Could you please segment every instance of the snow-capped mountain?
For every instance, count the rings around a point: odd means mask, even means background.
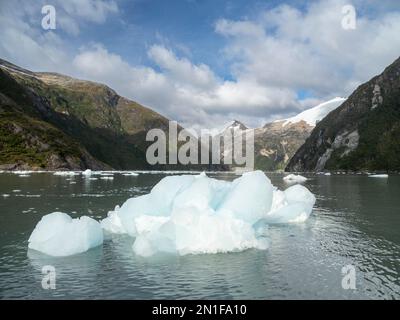
[[[284,121],[283,126],[285,126],[290,123],[297,123],[301,121],[305,121],[309,125],[313,127],[329,113],[334,110],[342,104],[346,99],[341,97],[338,97],[322,103],[316,106],[306,110],[293,117],[286,119],[276,121]]]
[[[316,124],[332,111],[341,105],[347,99],[338,97],[306,110],[293,117],[268,123],[262,128],[255,130],[255,164],[257,168],[268,170],[280,170],[284,169],[288,162],[296,152],[304,143],[311,133]]]

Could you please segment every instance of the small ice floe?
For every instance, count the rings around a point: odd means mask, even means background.
[[[112,180],[115,178],[112,176],[103,176],[99,179],[106,180]]]
[[[92,170],[91,169],[87,169],[81,173],[83,174],[81,175],[88,177],[92,175]]]
[[[2,197],[6,198],[11,196],[8,194],[2,194]]]
[[[387,178],[390,176],[387,174],[371,174],[369,175],[368,176],[368,177],[373,178]]]
[[[51,256],[68,256],[84,252],[103,243],[103,232],[99,222],[87,216],[83,216],[79,218],[73,219],[67,214],[59,212],[56,212],[43,216],[34,229],[28,241],[29,243],[28,247]]]
[[[22,177],[30,177],[30,175],[28,174],[20,174],[17,176]]]
[[[14,193],[18,193],[22,191],[21,190],[17,189],[11,191]]]
[[[26,170],[15,170],[17,171],[13,171],[13,175],[14,174],[21,176],[29,176],[29,174],[33,173],[36,171]]]
[[[94,181],[99,179],[97,178],[92,177],[90,178],[89,179],[89,180]]]
[[[79,173],[72,171],[56,171],[58,172],[54,172],[53,175],[58,176],[74,176],[79,175]]]
[[[332,173],[328,172],[323,175],[327,176],[331,176],[331,174]]]
[[[135,172],[127,172],[129,173],[124,173],[121,175],[126,176],[138,176],[139,174]]]
[[[288,183],[302,183],[308,180],[307,179],[307,178],[300,175],[290,174],[289,175],[284,177],[283,180]]]

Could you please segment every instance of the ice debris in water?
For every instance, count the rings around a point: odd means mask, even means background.
[[[133,251],[137,254],[143,256],[150,256],[160,252],[173,253],[181,255],[189,254],[226,252],[239,251],[251,248],[266,249],[268,245],[266,239],[261,231],[266,224],[277,223],[304,222],[309,216],[315,202],[315,197],[308,189],[300,185],[295,185],[282,192],[274,187],[262,171],[252,171],[245,174],[231,182],[219,180],[207,177],[204,173],[196,176],[192,175],[170,176],[163,178],[148,194],[129,199],[120,207],[116,207],[114,211],[109,212],[108,217],[101,221],[101,226],[108,232],[122,234],[126,233],[135,238],[133,245]]]
[[[57,171],[53,173],[53,175],[58,176],[75,176],[79,174],[79,173],[72,171]]]
[[[86,169],[86,170],[82,172],[82,176],[83,175],[88,177],[92,175],[92,170],[90,169]]]
[[[89,217],[85,216],[76,219],[72,219],[69,215],[59,212],[56,212],[43,216],[33,231],[29,239],[29,248],[39,251],[52,256],[68,256],[84,252],[103,243],[103,231],[99,222]]]
[[[307,179],[307,178],[300,175],[290,174],[283,178],[284,181],[290,183],[302,183],[308,180]]]
[[[375,178],[388,178],[388,174],[370,174],[372,175],[368,175],[368,177]]]

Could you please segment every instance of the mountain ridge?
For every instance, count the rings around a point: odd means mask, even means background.
[[[303,146],[298,150],[289,163],[286,169],[288,171],[307,171],[340,170],[360,171],[367,170],[400,171],[400,143],[400,58],[398,58],[381,73],[358,87],[340,107],[330,113],[321,121],[317,125]]]
[[[182,165],[149,165],[145,157],[146,149],[152,143],[145,140],[147,131],[153,128],[161,129],[168,133],[169,120],[156,112],[124,97],[120,96],[112,89],[104,84],[78,79],[52,72],[33,72],[17,66],[0,58],[0,115],[2,135],[0,146],[2,153],[0,160],[0,169],[59,169],[66,170],[91,168],[92,169],[180,169]],[[56,147],[44,131],[37,128],[51,128],[52,133],[58,133],[60,146]],[[28,136],[33,135],[40,145],[28,143]],[[69,146],[73,146],[73,162],[68,154]],[[29,156],[24,153],[30,149]],[[53,161],[56,157],[60,161]]]

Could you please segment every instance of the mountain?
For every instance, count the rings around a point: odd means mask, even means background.
[[[154,127],[168,132],[169,119],[135,102],[120,96],[113,90],[105,85],[89,81],[80,80],[56,73],[32,72],[0,59],[0,169],[87,169],[162,169],[168,166],[150,166],[145,159],[146,148],[153,142],[145,142],[146,132]],[[172,169],[179,168],[179,164],[167,168]]]
[[[318,122],[319,121],[324,118],[327,114],[335,109],[346,100],[345,98],[338,97],[322,103],[312,108],[306,110],[293,117],[289,118],[284,121],[283,126],[290,124],[298,123],[301,121],[305,121],[310,127],[315,127]],[[281,119],[277,121],[282,121]]]
[[[322,119],[330,112],[339,106],[346,99],[342,98],[335,98],[306,110],[291,118],[279,120],[269,123],[260,128],[255,129],[255,168],[268,171],[283,170],[291,158],[299,148],[303,145],[318,121]]]
[[[221,133],[222,135],[226,132],[230,131],[234,134],[235,132],[247,130],[248,128],[241,122],[237,120],[233,120],[225,126],[225,127]]]
[[[298,150],[289,163],[286,169],[288,171],[310,171],[333,170],[341,169],[354,171],[363,170],[391,170],[400,171],[400,57],[379,75],[359,86],[343,104],[318,123],[310,136],[302,147]]]

